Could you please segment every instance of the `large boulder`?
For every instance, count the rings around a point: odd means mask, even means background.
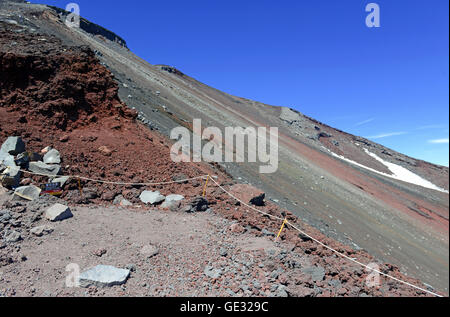
[[[25,144],[21,138],[19,137],[8,137],[8,138],[2,145],[0,149],[0,152],[9,153],[7,154],[13,155],[17,155],[21,153],[25,152]]]
[[[50,165],[43,163],[45,162],[38,161],[40,162],[30,162],[29,167],[29,171],[34,173],[46,175],[51,176],[55,176],[59,174],[62,168],[58,165]]]
[[[60,221],[73,217],[73,215],[71,212],[70,208],[64,205],[57,203],[51,207],[46,210],[44,215],[46,219],[47,219],[53,222]]]
[[[111,266],[103,265],[99,265],[91,269],[80,274],[79,279],[79,286],[86,288],[91,286],[102,287],[110,287],[124,284],[127,280],[130,274],[130,271],[126,269],[121,269]]]
[[[33,185],[29,185],[31,186],[24,186],[20,187],[15,190],[14,195],[15,199],[21,200],[22,199],[31,201],[35,200],[39,198],[41,192],[40,188]]]
[[[52,149],[46,153],[43,158],[43,162],[46,164],[60,164],[61,162],[60,153],[56,149]]]
[[[166,197],[160,194],[160,192],[158,191],[152,192],[154,191],[145,191],[141,193],[140,197],[139,197],[142,202],[146,204],[152,204],[154,205],[160,203],[164,201]]]
[[[250,185],[246,184],[237,184],[232,186],[230,191],[234,196],[242,201],[247,204],[251,204],[257,206],[264,206],[265,204],[265,193],[262,191]]]

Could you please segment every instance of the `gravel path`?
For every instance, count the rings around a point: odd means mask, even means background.
[[[0,296],[37,296],[41,297],[68,296],[150,296],[166,297],[185,296],[191,297],[216,296],[262,297],[313,296],[422,296],[426,294],[382,278],[380,287],[367,287],[367,271],[340,258],[309,241],[301,241],[282,235],[280,242],[274,242],[274,230],[268,226],[261,231],[256,230],[248,223],[218,214],[211,208],[208,212],[188,213],[177,211],[164,211],[156,208],[101,206],[92,204],[87,206],[71,206],[73,217],[59,222],[51,222],[42,217],[45,210],[56,202],[65,202],[53,197],[42,197],[36,201],[28,203],[11,201],[11,196],[6,192],[0,191],[0,256]],[[99,265],[104,265],[131,270],[131,275],[124,285],[110,287],[68,287],[67,280],[71,281],[75,271],[81,273]],[[399,274],[392,266],[382,265],[380,270]],[[342,248],[341,252],[353,252]],[[45,228],[35,233],[36,228]]]
[[[25,239],[17,248],[20,259],[27,259],[0,269],[0,291],[5,295],[28,296],[206,296],[260,295],[265,296],[276,296],[275,283],[270,282],[274,264],[266,267],[267,261],[272,255],[278,254],[283,250],[267,237],[255,237],[250,234],[235,234],[230,231],[231,222],[211,213],[184,214],[155,210],[130,210],[113,207],[76,207],[71,209],[75,217],[52,225],[54,230],[50,235]],[[69,288],[65,286],[67,275],[66,266],[76,264],[83,271],[100,264],[131,269],[131,277],[125,285],[105,289],[89,288]]]

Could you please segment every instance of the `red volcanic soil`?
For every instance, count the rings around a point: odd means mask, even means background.
[[[64,175],[74,175],[111,181],[141,183],[171,181],[173,177],[189,178],[212,173],[210,166],[171,162],[169,154],[169,142],[135,121],[136,113],[121,102],[117,95],[118,87],[110,72],[98,62],[93,52],[86,48],[65,48],[61,51],[58,43],[51,45],[55,40],[45,40],[45,46],[36,43],[34,47],[39,47],[41,51],[23,55],[10,52],[0,52],[0,137],[3,141],[8,136],[21,136],[27,144],[27,149],[38,152],[48,145],[60,150]],[[110,200],[124,189],[118,186],[94,184],[85,184],[97,187],[98,194],[106,200]],[[129,185],[124,197],[136,201],[139,190]],[[20,43],[19,38],[4,32],[1,36],[2,41],[13,40]],[[181,188],[185,184],[176,184],[163,188],[169,192]],[[201,189],[196,189],[194,195],[201,193]],[[69,189],[77,186],[75,181]]]
[[[64,46],[55,38],[0,32],[0,142],[4,141],[7,136],[21,136],[27,144],[28,150],[39,152],[43,147],[52,146],[61,152],[63,174],[81,176],[112,181],[140,183],[169,181],[176,177],[180,179],[209,174],[217,175],[220,183],[227,187],[232,182],[225,174],[209,165],[189,163],[175,163],[170,160],[169,154],[170,142],[135,121],[136,114],[120,101],[117,94],[118,88],[111,73],[97,61],[93,52],[86,48]],[[365,282],[368,273],[336,255],[331,251],[302,236],[296,231],[288,227],[281,236],[281,240],[294,245],[291,251],[309,255],[314,264],[326,267],[324,280],[315,284],[323,288],[333,279],[338,278],[348,290],[356,287],[367,294],[377,296],[425,296],[425,293],[382,277],[383,287],[379,289],[366,287]],[[238,223],[234,228],[237,232],[245,229],[260,237],[264,230],[277,233],[281,223],[241,206],[219,189],[211,184],[207,197],[214,211]],[[103,203],[113,200],[116,195],[121,194],[134,203],[138,203],[138,196],[144,187],[111,185],[83,182],[83,191],[88,188],[96,191],[98,197],[94,202]],[[291,213],[284,211],[289,221],[296,224],[307,232],[341,252],[364,263],[370,263],[375,260],[365,252],[353,250],[326,237],[316,230],[301,223]],[[201,195],[203,182],[201,180],[182,184],[148,187],[160,190],[162,194],[178,193],[190,198]],[[65,188],[64,198],[72,203],[84,202],[79,195],[76,179]],[[385,264],[380,270],[399,278],[421,286],[420,282],[402,275],[397,267]],[[288,285],[314,287],[314,283],[305,281],[305,276],[292,274],[291,280],[282,282]],[[269,203],[259,209],[279,217],[283,211],[273,204]],[[34,177],[34,182],[46,180]]]

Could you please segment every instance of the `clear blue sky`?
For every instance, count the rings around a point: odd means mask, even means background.
[[[372,1],[350,0],[295,0],[291,1],[255,0],[176,0],[155,1],[130,0],[126,1],[78,0],[81,10],[81,15],[115,32],[126,40],[131,50],[151,63],[172,65],[198,80],[229,93],[274,105],[289,106],[332,126],[357,135],[366,137],[410,156],[449,166],[449,41],[449,5],[447,0],[386,0]],[[381,10],[381,28],[367,28],[365,6],[370,2],[378,3]],[[31,1],[64,7],[70,1],[50,0]]]

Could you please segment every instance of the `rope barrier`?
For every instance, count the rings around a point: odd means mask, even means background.
[[[388,278],[409,286],[421,291],[428,293],[437,297],[443,297],[443,296],[433,292],[417,286],[408,282],[404,281],[387,274],[373,268],[360,262],[355,259],[348,256],[330,247],[318,240],[312,237],[292,224],[288,222],[289,225],[293,228],[313,241],[324,247],[329,250],[342,257],[367,269],[384,276]]]
[[[251,206],[247,204],[230,193],[213,179],[212,180],[217,186],[231,197],[247,207],[265,216],[278,220],[283,221],[283,224],[278,237],[280,236],[283,229],[286,224],[290,226],[294,229],[318,244],[322,246],[336,254],[346,259],[367,269],[393,280],[416,289],[427,293],[437,297],[443,297],[443,296],[405,281],[399,279],[375,269],[354,259],[328,246],[322,242],[309,235],[289,222],[285,219],[275,216],[269,214]]]
[[[272,215],[257,209],[250,205],[244,202],[236,197],[228,191],[222,186],[212,178],[211,179],[216,185],[219,188],[231,197],[237,201],[238,201],[243,205],[259,213],[264,214],[262,215],[278,220],[283,221],[286,219],[275,216]]]
[[[204,179],[209,175],[204,175],[180,180],[168,181],[162,182],[138,183],[118,182],[95,179],[90,178],[81,176],[63,175],[53,175],[41,173],[37,173],[19,169],[20,172],[27,174],[52,178],[59,177],[67,177],[72,179],[76,179],[104,184],[118,185],[127,186],[146,186],[165,185],[188,182],[189,181],[200,179]],[[7,168],[11,168],[10,166],[6,166]]]
[[[443,297],[443,296],[392,276],[375,269],[352,258],[336,250],[306,233],[288,221],[287,218],[283,218],[269,214],[254,207],[244,202],[228,191],[222,186],[212,177],[209,174],[181,180],[152,183],[131,183],[107,181],[78,176],[74,176],[66,175],[57,177],[65,177],[94,182],[105,184],[141,186],[166,185],[177,183],[181,183],[198,179],[206,179],[205,188],[204,186],[203,197],[206,193],[206,188],[209,180],[211,180],[215,185],[232,198],[239,202],[246,207],[272,219],[282,221],[282,225],[276,241],[277,241],[286,225],[288,225],[321,246],[344,258],[369,270],[393,280],[437,297]],[[44,174],[31,172],[19,169],[23,173],[39,176],[49,177],[50,178],[55,177],[55,175]],[[11,168],[8,165],[7,168]]]

